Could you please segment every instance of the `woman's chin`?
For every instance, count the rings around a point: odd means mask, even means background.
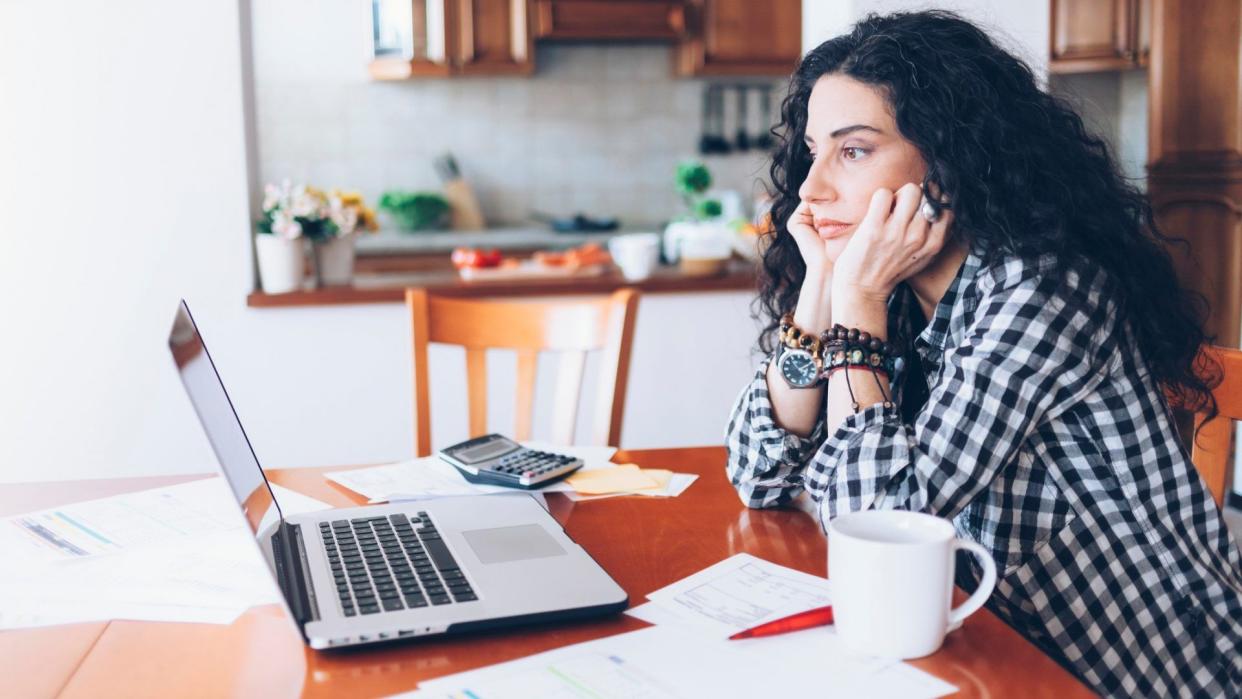
[[[836,238],[824,241],[825,249],[825,255],[827,259],[834,266],[837,260],[844,250],[849,240],[849,236],[841,238]]]

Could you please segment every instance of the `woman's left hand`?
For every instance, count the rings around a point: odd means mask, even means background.
[[[943,210],[937,221],[931,223],[920,211],[923,201],[922,189],[912,182],[903,186],[894,193],[886,189],[877,190],[873,195],[866,215],[833,266],[832,296],[834,309],[839,301],[863,305],[879,304],[883,307],[897,284],[915,275],[927,267],[943,248],[952,217],[948,210]]]

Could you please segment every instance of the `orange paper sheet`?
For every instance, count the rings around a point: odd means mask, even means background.
[[[576,473],[568,478],[567,482],[579,493],[585,495],[598,495],[660,488],[668,483],[671,473],[666,471],[662,472],[657,471],[655,476],[650,474],[634,464],[623,464],[614,468],[600,469]],[[667,474],[661,477],[660,473]]]

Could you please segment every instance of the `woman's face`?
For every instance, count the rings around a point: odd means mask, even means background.
[[[828,259],[834,263],[866,213],[872,194],[880,187],[895,191],[906,183],[921,184],[927,168],[916,147],[899,134],[887,100],[877,88],[842,75],[827,75],[817,80],[809,99],[805,141],[813,160],[809,173],[799,190],[800,199],[809,204],[817,233],[825,241]]]

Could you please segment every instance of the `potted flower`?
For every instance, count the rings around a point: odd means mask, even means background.
[[[335,232],[314,241],[315,259],[319,285],[348,285],[352,283],[355,254],[355,234],[361,232],[372,232],[379,229],[375,212],[367,206],[361,194],[357,192],[344,192],[334,189],[328,196],[328,218],[335,228]]]
[[[703,275],[718,273],[724,269],[724,264],[731,254],[731,242],[732,234],[721,219],[722,207],[720,201],[707,197],[705,193],[711,185],[712,179],[707,167],[699,161],[686,161],[678,165],[675,181],[676,188],[686,205],[687,213],[667,226],[665,230],[664,246],[665,256],[670,262],[679,261],[684,274]]]
[[[359,230],[376,230],[375,216],[357,193],[343,193],[335,191],[330,194],[306,185],[293,185],[287,180],[278,185],[267,184],[263,205],[263,217],[257,224],[256,249],[262,289],[266,293],[282,293],[299,289],[304,278],[305,264],[304,240],[310,240],[313,245],[317,284],[347,284],[351,282],[354,255],[352,234]]]

